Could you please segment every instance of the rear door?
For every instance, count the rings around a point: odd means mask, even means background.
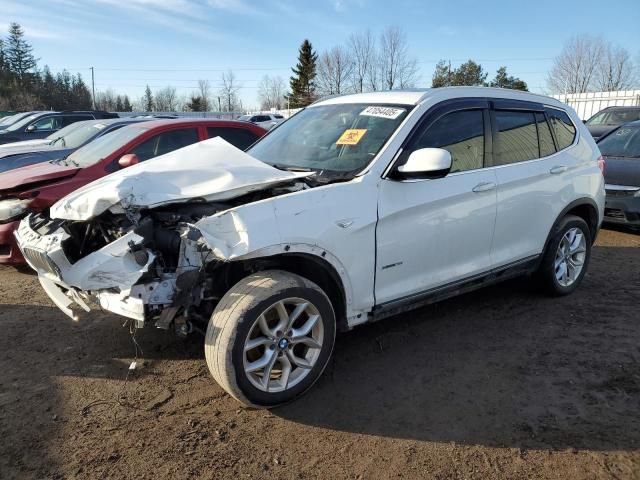
[[[552,124],[544,106],[536,103],[506,100],[492,100],[493,160],[498,185],[497,198],[497,214],[492,256],[497,267],[531,259],[541,253],[553,223],[567,202],[563,200],[563,189],[572,187],[567,178],[572,167],[564,153],[558,151],[556,137],[552,132]],[[562,144],[566,147],[573,143],[575,136],[575,126],[572,133],[565,128],[557,134],[562,136]]]
[[[429,110],[409,141],[395,166],[403,163],[411,152],[420,148],[433,147],[446,149],[452,154],[452,171],[445,178],[416,180],[395,180],[389,176],[380,183],[378,211],[379,217],[376,234],[377,249],[375,285],[376,303],[380,305],[426,292],[440,286],[464,280],[491,269],[492,263],[490,252],[496,215],[496,179],[494,170],[485,168],[491,149],[488,102],[481,98],[446,103]]]

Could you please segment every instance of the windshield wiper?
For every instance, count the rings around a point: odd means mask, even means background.
[[[315,170],[305,167],[290,166],[278,164],[271,164],[271,166],[277,169],[285,171],[296,172],[311,172]]]
[[[65,147],[66,147],[66,143],[63,136],[59,136],[50,143],[50,145],[54,145],[55,144],[59,141],[61,141],[62,146]]]

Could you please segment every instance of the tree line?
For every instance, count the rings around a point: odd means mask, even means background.
[[[0,110],[34,110],[38,109],[49,110],[91,109],[92,105],[91,94],[80,73],[74,75],[65,70],[54,75],[46,65],[41,71],[37,67],[38,60],[33,54],[33,47],[24,39],[24,31],[18,23],[11,23],[6,38],[0,38]]]
[[[275,94],[282,89],[283,82],[280,77],[264,77],[259,90],[259,97],[262,109],[281,108],[285,99],[291,108],[303,107],[323,96],[340,94],[411,88],[420,83],[418,60],[409,53],[409,44],[405,32],[397,27],[389,27],[376,37],[369,30],[351,35],[345,44],[335,46],[318,54],[308,39],[304,40],[298,52],[298,62],[292,70],[294,75],[290,79],[290,94],[278,98]],[[432,79],[432,87],[459,86],[491,86],[523,90],[528,90],[526,83],[522,80],[508,74],[505,66],[499,67],[494,78],[487,82],[488,74],[481,65],[471,60],[453,69],[450,61],[441,60],[436,66]]]
[[[389,27],[376,36],[369,30],[350,35],[345,42],[318,53],[306,38],[298,49],[298,57],[287,86],[281,76],[264,76],[258,87],[258,99],[263,110],[304,107],[322,96],[329,95],[409,88],[425,83],[419,76],[419,61],[410,51],[406,33],[398,27]],[[11,22],[7,38],[0,38],[0,110],[69,109],[91,109],[93,103],[90,91],[80,74],[72,74],[65,70],[54,75],[46,65],[40,70],[31,45],[25,40],[23,28]],[[566,42],[548,74],[547,85],[550,93],[571,93],[630,89],[638,85],[638,76],[628,51],[599,37],[577,35]],[[147,86],[141,98],[133,103],[126,94],[117,93],[112,89],[96,92],[95,105],[97,109],[113,111],[145,111],[149,112],[210,111],[236,112],[244,109],[239,93],[242,86],[232,70],[222,72],[217,89],[207,80],[199,80],[191,95],[179,95],[175,86],[169,85],[154,92]],[[431,87],[459,86],[490,86],[528,91],[526,82],[509,74],[506,66],[500,66],[492,79],[481,64],[471,59],[454,67],[450,61],[443,59],[436,64],[431,80]]]

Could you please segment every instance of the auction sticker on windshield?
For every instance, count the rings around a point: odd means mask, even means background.
[[[349,129],[345,130],[338,140],[336,141],[336,145],[357,145],[360,141],[367,131],[367,129]]]
[[[405,109],[388,107],[369,106],[360,113],[361,116],[370,116],[390,119],[394,119],[398,118],[401,114],[405,112]]]

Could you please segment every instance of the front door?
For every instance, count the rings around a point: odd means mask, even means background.
[[[484,169],[491,143],[487,101],[470,99],[430,110],[408,143],[399,159],[399,165],[405,161],[411,151],[428,147],[444,148],[452,154],[452,170],[444,178],[417,180],[395,180],[387,177],[380,183],[377,234],[377,252],[375,286],[376,304],[380,305],[468,278],[491,269],[492,263],[490,252],[496,217],[496,179],[494,169]]]

